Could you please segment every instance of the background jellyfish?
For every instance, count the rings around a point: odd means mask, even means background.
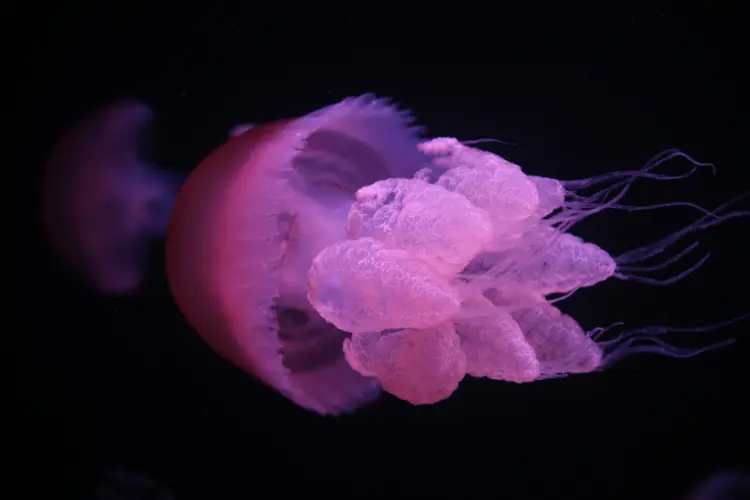
[[[748,212],[727,210],[736,200],[702,215],[696,222],[651,244],[616,257],[568,232],[577,221],[606,209],[646,209],[618,204],[636,178],[669,179],[651,171],[680,152],[666,152],[635,172],[617,172],[577,182],[534,177],[502,158],[447,137],[423,141],[408,114],[370,95],[350,99],[298,119],[254,128],[235,137],[208,157],[190,176],[176,202],[167,237],[167,273],[175,301],[194,327],[217,352],[306,408],[325,414],[351,410],[376,397],[381,388],[416,405],[433,403],[449,397],[466,374],[518,383],[597,370],[635,352],[656,352],[676,357],[699,353],[670,346],[657,337],[670,329],[655,327],[628,332],[605,342],[602,328],[587,332],[555,307],[551,294],[569,294],[612,277],[651,282],[637,273],[666,267],[687,252],[648,267],[642,262],[665,251],[683,236]],[[702,261],[666,282],[670,284],[700,266]],[[585,188],[604,184],[603,190],[586,196]]]
[[[43,190],[43,222],[50,242],[69,266],[94,288],[105,293],[130,293],[137,289],[144,275],[145,260],[149,244],[155,236],[163,236],[177,191],[185,178],[182,174],[153,167],[139,158],[139,148],[153,116],[147,106],[137,102],[119,102],[100,109],[84,119],[62,138],[55,147],[46,166]]]
[[[102,293],[132,293],[138,288],[145,274],[147,251],[153,240],[164,236],[176,195],[185,178],[183,173],[154,167],[141,158],[141,150],[149,132],[153,112],[144,104],[131,101],[112,103],[86,117],[62,138],[54,148],[45,170],[43,197],[44,226],[49,240],[65,261],[92,286]],[[252,128],[253,124],[240,124],[230,128],[229,137],[239,135]]]

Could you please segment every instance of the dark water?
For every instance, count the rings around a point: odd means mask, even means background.
[[[57,137],[86,113],[115,99],[134,98],[149,103],[155,114],[153,137],[146,156],[157,164],[187,172],[225,139],[231,126],[297,116],[365,91],[391,97],[413,112],[430,136],[495,137],[518,146],[488,146],[533,174],[568,179],[639,167],[655,153],[672,146],[719,167],[715,177],[702,170],[686,181],[638,183],[627,204],[688,200],[710,208],[750,187],[745,148],[747,133],[747,82],[743,74],[742,30],[718,4],[678,11],[656,2],[626,14],[555,12],[530,4],[522,10],[490,4],[472,9],[457,3],[429,8],[348,7],[302,2],[247,3],[241,8],[220,2],[126,4],[73,0],[30,17],[22,86],[32,93],[24,112],[33,127],[19,131],[31,140],[11,165],[14,200],[13,276],[5,334],[11,341],[17,404],[7,405],[20,422],[8,430],[21,445],[16,453],[22,498],[37,498],[43,489],[61,498],[90,498],[105,472],[119,467],[153,477],[181,499],[264,498],[286,496],[560,499],[681,498],[692,485],[717,470],[748,465],[747,361],[750,351],[747,324],[676,341],[690,347],[733,336],[739,340],[730,347],[685,360],[645,356],[626,360],[606,372],[519,385],[469,379],[450,400],[432,406],[412,407],[389,396],[351,416],[324,419],[302,410],[221,359],[194,334],[169,297],[159,242],[154,243],[145,290],[132,298],[99,297],[61,267],[38,230],[34,184]],[[620,320],[633,327],[651,324],[696,325],[717,322],[748,311],[748,220],[718,226],[700,236],[714,256],[703,269],[677,285],[664,288],[610,281],[561,303],[587,330]],[[577,233],[616,254],[648,242],[699,216],[686,207],[630,214],[603,214],[577,227]],[[676,162],[664,172],[681,173],[686,165]]]

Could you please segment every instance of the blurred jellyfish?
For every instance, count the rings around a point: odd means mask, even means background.
[[[745,500],[750,499],[750,476],[747,472],[735,471],[724,471],[713,475],[702,482],[691,491],[685,500]]]
[[[638,210],[652,208],[621,205],[620,201],[636,178],[672,179],[652,171],[673,157],[685,157],[696,168],[704,166],[678,151],[666,151],[637,171],[616,172],[590,179],[566,181],[530,176],[505,159],[450,138],[422,139],[409,114],[369,95],[352,98],[297,119],[252,128],[228,141],[200,164],[186,182],[176,202],[167,237],[167,274],[176,303],[195,328],[216,351],[302,406],[326,415],[351,410],[375,398],[382,389],[416,405],[433,403],[449,397],[466,375],[516,382],[528,382],[561,375],[595,371],[633,353],[654,352],[677,357],[699,353],[670,346],[657,336],[676,329],[649,327],[604,340],[604,327],[587,332],[553,305],[563,297],[612,277],[658,284],[647,273],[673,264],[696,246],[655,264],[645,263],[687,235],[749,212],[727,210],[737,199],[701,216],[696,222],[652,244],[615,257],[568,232],[577,221],[606,209]],[[703,260],[663,283],[672,283],[701,266]],[[587,188],[604,185],[599,192],[587,193]]]
[[[152,119],[152,111],[144,104],[132,101],[124,101],[109,105],[93,113],[80,122],[57,143],[44,170],[43,211],[45,230],[52,244],[66,262],[89,284],[102,293],[127,294],[137,290],[145,274],[145,262],[149,246],[155,238],[164,237],[175,198],[185,178],[183,173],[155,168],[139,157],[140,149],[147,137]],[[230,136],[239,135],[252,128],[253,124],[241,124],[230,128]]]
[[[118,102],[97,111],[84,119],[62,138],[55,147],[46,166],[43,191],[43,213],[45,229],[51,243],[69,265],[92,286],[103,293],[130,293],[137,289],[144,275],[147,250],[153,238],[164,234],[177,192],[184,179],[184,174],[154,168],[139,158],[139,148],[153,116],[146,105],[135,102]]]

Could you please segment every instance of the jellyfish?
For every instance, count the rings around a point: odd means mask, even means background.
[[[166,244],[167,276],[176,303],[195,329],[215,351],[303,407],[324,415],[351,411],[374,400],[383,391],[418,406],[448,399],[466,376],[520,383],[603,369],[628,356],[647,352],[679,357],[694,355],[727,342],[688,351],[668,344],[660,337],[676,328],[648,327],[613,335],[604,326],[587,332],[555,304],[578,290],[611,278],[663,285],[684,278],[705,260],[661,283],[647,275],[685,257],[694,247],[654,264],[647,263],[690,234],[750,212],[732,209],[737,198],[712,211],[704,210],[695,222],[646,246],[615,256],[569,232],[578,221],[607,209],[636,210],[657,208],[622,205],[622,198],[635,180],[683,178],[655,173],[658,166],[675,157],[685,157],[695,169],[709,167],[674,149],[657,156],[639,170],[615,172],[594,178],[566,181],[527,175],[519,165],[451,137],[426,138],[409,113],[369,94],[343,101],[300,118],[256,126],[235,136],[205,159],[190,176],[179,193],[169,226]]]
[[[142,159],[140,153],[152,122],[152,113],[147,105],[132,100],[110,104],[86,117],[57,143],[45,168],[43,192],[43,216],[45,231],[51,244],[69,266],[97,291],[107,294],[130,294],[138,290],[146,271],[146,259],[149,247],[153,241],[164,237],[174,201],[186,175],[178,171],[155,167]],[[230,137],[252,129],[253,124],[239,124],[230,129]]]
[[[43,192],[43,222],[49,241],[65,262],[89,284],[100,292],[116,294],[133,292],[139,287],[145,273],[145,259],[152,239],[164,235],[177,191],[184,180],[184,175],[170,170],[154,168],[139,157],[139,150],[152,118],[151,110],[142,103],[127,101],[114,103],[99,110],[84,119],[60,140],[53,150],[45,169]]]

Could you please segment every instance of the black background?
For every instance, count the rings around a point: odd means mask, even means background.
[[[118,465],[162,480],[182,499],[405,496],[528,499],[555,498],[679,498],[694,482],[720,469],[749,465],[747,390],[748,322],[701,336],[674,336],[677,345],[696,346],[734,336],[735,345],[687,360],[645,356],[628,359],[607,372],[520,385],[467,379],[449,401],[417,408],[388,396],[350,416],[322,418],[300,409],[217,356],[190,329],[168,295],[158,243],[144,291],[131,298],[102,298],[72,278],[51,254],[37,228],[36,182],[56,138],[87,113],[118,98],[138,98],[153,107],[156,117],[151,158],[156,164],[187,172],[225,139],[232,125],[301,115],[349,96],[369,92],[391,97],[414,112],[431,136],[494,137],[519,144],[491,148],[534,174],[566,179],[637,167],[657,152],[673,146],[719,166],[715,178],[705,169],[683,182],[640,181],[626,201],[635,205],[687,199],[710,208],[748,189],[747,152],[746,55],[739,52],[745,32],[731,12],[719,12],[716,2],[677,8],[653,1],[647,7],[593,11],[550,10],[543,4],[439,4],[374,5],[354,13],[348,3],[284,2],[234,4],[218,2],[128,4],[77,0],[41,10],[29,18],[19,90],[33,92],[23,113],[33,132],[13,172],[17,237],[13,247],[32,263],[14,266],[12,276],[22,278],[9,303],[22,319],[8,325],[21,400],[19,428],[9,427],[11,441],[21,444],[12,460],[21,467],[19,498],[33,498],[44,488],[60,498],[88,498],[103,472]],[[748,219],[737,219],[699,235],[714,257],[698,272],[677,285],[661,288],[612,280],[565,301],[561,307],[588,329],[620,320],[633,327],[651,324],[691,326],[717,322],[748,311]],[[652,240],[691,221],[699,214],[686,207],[628,214],[607,212],[577,227],[576,233],[615,254]],[[682,173],[688,164],[674,160],[663,172]]]

